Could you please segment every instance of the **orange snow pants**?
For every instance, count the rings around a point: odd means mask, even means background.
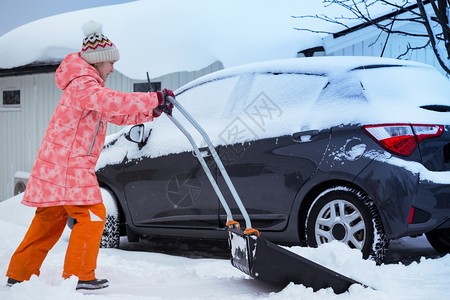
[[[13,255],[6,275],[10,278],[21,281],[29,280],[33,274],[40,276],[40,268],[47,254],[59,239],[63,232],[69,215],[77,221],[73,228],[66,253],[64,265],[63,278],[68,278],[74,275],[81,280],[91,280],[95,279],[95,275],[96,263],[105,222],[105,218],[106,214],[104,205],[102,203],[93,205],[67,206],[41,207],[37,208],[34,218],[23,240]]]

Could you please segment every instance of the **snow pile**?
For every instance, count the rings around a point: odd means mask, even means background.
[[[75,291],[76,279],[63,280],[61,277],[63,261],[70,233],[67,229],[60,240],[49,253],[41,269],[40,277],[33,276],[30,281],[7,288],[1,282],[7,282],[4,274],[0,278],[0,298],[4,300],[27,299],[136,299],[219,299],[234,297],[240,299],[319,299],[364,299],[368,300],[397,299],[447,299],[450,280],[450,255],[433,259],[421,258],[419,263],[414,262],[406,266],[400,263],[376,266],[374,262],[362,260],[359,251],[350,249],[342,244],[335,242],[321,246],[317,249],[296,247],[288,248],[296,253],[372,287],[367,289],[359,285],[352,285],[348,292],[340,295],[335,295],[330,288],[315,292],[301,285],[290,284],[281,291],[254,280],[232,266],[228,259],[196,259],[150,252],[128,251],[117,249],[100,249],[96,274],[100,278],[109,278],[111,285],[106,289],[85,294]],[[22,239],[33,215],[34,209],[20,205],[21,195],[0,203],[0,273],[5,274],[12,254]],[[391,250],[400,254],[416,252],[436,256],[426,240],[422,239],[393,241]],[[121,243],[127,244],[126,239],[122,238]],[[417,250],[409,250],[405,247],[411,247]]]
[[[237,0],[219,1],[203,0],[187,1],[171,0],[161,1],[147,0],[76,11],[45,18],[22,26],[0,37],[0,68],[11,68],[35,62],[61,61],[68,53],[80,51],[83,37],[82,26],[91,19],[103,24],[103,32],[119,48],[121,59],[114,65],[117,70],[130,78],[145,80],[147,70],[152,78],[178,71],[194,71],[205,67],[218,60],[227,67],[265,60],[296,57],[298,51],[322,44],[320,35],[310,32],[295,30],[296,27],[336,31],[344,28],[330,23],[318,24],[317,19],[293,19],[292,15],[302,15],[326,13],[332,16],[349,14],[339,6],[324,7],[322,1],[296,0],[263,1],[257,0],[241,1]],[[379,6],[378,12],[386,12],[387,6]]]

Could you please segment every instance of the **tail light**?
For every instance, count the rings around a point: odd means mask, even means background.
[[[404,156],[408,156],[411,155],[421,141],[428,138],[439,137],[443,132],[444,127],[440,125],[404,124],[382,124],[380,125],[371,125],[363,126],[363,128],[368,134],[370,136],[384,148],[388,151],[392,153]]]

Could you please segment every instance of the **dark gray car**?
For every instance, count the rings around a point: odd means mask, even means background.
[[[177,98],[208,132],[252,220],[253,225],[266,238],[279,244],[316,246],[336,239],[362,251],[363,256],[382,261],[390,239],[425,234],[434,248],[442,252],[450,252],[450,86],[448,80],[433,68],[423,64],[390,59],[345,57],[325,57],[274,61],[227,69],[197,79],[176,91]],[[104,202],[114,202],[116,206],[109,215],[104,246],[118,246],[118,234],[127,235],[132,242],[140,237],[167,236],[226,239],[225,214],[186,138],[164,116],[154,122],[128,127],[108,139],[98,165],[97,176],[100,184],[110,196]],[[219,185],[227,190],[219,172],[211,165]],[[239,209],[231,205],[233,214],[240,220]],[[212,161],[206,148],[203,154],[208,163]]]

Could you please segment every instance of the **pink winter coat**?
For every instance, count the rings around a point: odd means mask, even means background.
[[[38,207],[45,207],[63,205],[87,205],[101,203],[102,199],[95,172],[95,167],[104,144],[107,122],[122,125],[138,124],[152,120],[152,111],[158,104],[157,93],[120,93],[104,87],[104,82],[97,70],[82,59],[78,52],[68,55],[62,62],[56,72],[56,83],[59,88],[64,91],[48,126],[29,179],[22,203],[29,206]]]

